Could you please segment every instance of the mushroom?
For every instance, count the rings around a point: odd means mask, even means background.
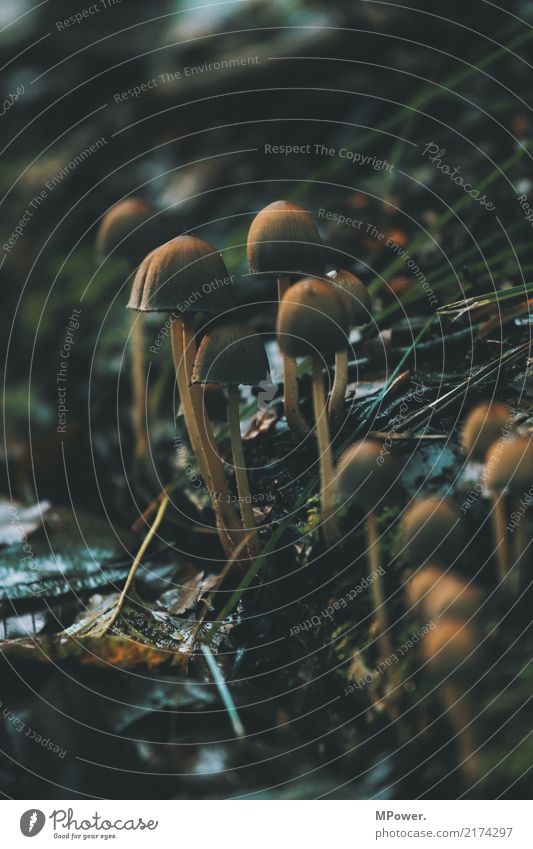
[[[432,497],[415,501],[404,514],[401,524],[401,542],[411,563],[423,565],[430,561],[446,565],[454,564],[465,548],[465,535],[461,525],[459,512],[453,503],[442,497]]]
[[[155,214],[154,208],[138,197],[131,197],[119,202],[109,209],[102,219],[99,225],[96,240],[96,255],[99,262],[103,262],[111,253],[127,261],[131,268],[136,268],[153,246],[153,236],[147,224]]]
[[[202,387],[190,386],[196,349],[194,319],[195,312],[205,312],[216,315],[222,314],[234,305],[231,280],[221,256],[215,248],[200,238],[185,233],[157,248],[144,259],[135,277],[128,307],[134,310],[168,312],[172,317],[171,332],[173,356],[178,387],[186,425],[199,468],[210,493],[217,518],[220,540],[229,556],[236,542],[231,532],[239,528],[238,517],[232,505],[222,462],[215,449],[213,436],[209,421],[204,413]]]
[[[365,509],[365,524],[370,571],[372,576],[371,587],[375,621],[382,660],[392,657],[393,653],[390,637],[387,632],[388,624],[382,576],[383,571],[379,554],[379,536],[377,524],[376,508],[394,483],[397,466],[389,454],[384,454],[381,445],[376,441],[365,439],[352,444],[342,455],[337,465],[335,484],[335,500],[337,507],[358,504]]]
[[[370,315],[370,298],[366,288],[360,279],[348,271],[342,269],[329,272],[327,276],[335,287],[338,295],[342,297],[348,310],[350,326],[359,326],[367,323]],[[329,414],[332,427],[338,427],[343,418],[346,391],[348,380],[348,358],[349,344],[345,348],[335,353],[335,375],[329,403]]]
[[[279,304],[290,286],[292,277],[308,275],[320,277],[324,272],[325,261],[324,251],[319,232],[310,213],[301,206],[281,199],[270,204],[255,216],[250,227],[247,242],[247,254],[250,273],[277,277],[278,298]],[[299,396],[296,363],[290,355],[283,354],[284,411],[290,428],[297,438],[304,438],[310,431],[298,405]]]
[[[408,603],[416,611],[420,611],[431,623],[442,617],[459,618],[466,621],[473,617],[479,608],[482,598],[481,591],[471,583],[467,583],[461,576],[445,570],[434,564],[428,564],[422,568],[418,570],[410,577],[406,587],[406,595]]]
[[[468,781],[474,780],[479,772],[479,766],[476,751],[478,747],[474,724],[475,712],[471,697],[468,692],[471,687],[472,676],[479,662],[479,635],[476,628],[464,622],[461,618],[444,618],[426,634],[422,642],[422,653],[437,684],[439,695],[443,702],[456,736],[460,767]]]
[[[312,359],[312,389],[314,414],[319,453],[323,531],[327,543],[331,545],[335,534],[335,523],[333,515],[329,508],[330,489],[333,478],[333,462],[322,371],[322,355],[339,351],[346,345],[347,317],[343,302],[330,284],[313,278],[305,278],[289,288],[282,297],[278,313],[277,328],[278,344],[283,354],[293,359],[310,355]]]
[[[127,261],[131,272],[135,269],[153,245],[149,229],[145,226],[155,214],[152,207],[137,197],[131,197],[120,202],[111,208],[101,220],[96,239],[96,254],[98,261],[102,262],[112,253]],[[145,377],[146,376],[143,326],[138,316],[132,316],[131,329],[131,373],[133,400],[133,423],[135,442],[134,452],[136,459],[141,460],[147,458],[148,448],[148,437],[146,423]]]
[[[240,425],[240,407],[239,384],[256,386],[267,377],[269,369],[268,360],[261,337],[248,325],[232,320],[227,320],[212,327],[206,332],[198,349],[193,370],[193,382],[204,384],[212,383],[228,387],[228,417],[230,438],[243,527],[246,533],[255,527],[253,506],[245,460]],[[250,556],[255,557],[258,552],[257,538],[254,534],[248,546]]]
[[[476,406],[469,414],[464,424],[462,435],[462,441],[463,449],[467,457],[479,462],[483,462],[489,449],[498,439],[503,437],[512,421],[512,413],[509,407],[505,404],[497,402],[485,402]]]
[[[515,562],[511,577],[506,533],[507,525],[505,503],[505,495],[509,496],[512,505],[521,510],[521,500],[529,494],[533,478],[533,440],[531,436],[509,438],[505,441],[499,440],[489,449],[486,459],[486,481],[493,498],[493,520],[494,542],[501,581],[509,581],[512,589],[517,590],[521,584],[521,564],[528,544],[525,514],[521,516],[516,527],[516,534],[513,554]]]

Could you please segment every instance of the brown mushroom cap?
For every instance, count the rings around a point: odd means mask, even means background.
[[[332,353],[347,347],[348,316],[345,304],[337,295],[332,285],[313,278],[304,278],[289,288],[281,300],[278,311],[277,328],[278,343],[283,354],[292,357]]]
[[[342,455],[337,466],[335,476],[335,492],[337,505],[359,504],[372,510],[393,484],[396,476],[396,464],[390,455],[383,452],[381,444],[373,440],[365,439],[352,444]]]
[[[311,214],[301,206],[281,199],[270,204],[258,213],[253,220],[248,234],[247,247],[248,264],[250,272],[256,274],[292,274],[321,276],[324,272],[325,261],[324,250],[318,230]]]
[[[402,544],[405,548],[410,561],[421,565],[432,560],[438,563],[453,563],[463,551],[465,542],[464,530],[461,526],[459,512],[453,503],[443,498],[436,497],[424,499],[414,502],[404,514],[401,525],[401,534]]]
[[[96,254],[98,261],[102,261],[113,251],[117,257],[128,259],[134,266],[139,263],[154,243],[150,241],[150,235],[143,226],[154,214],[153,208],[138,197],[131,197],[116,204],[105,214],[100,223],[96,240]]]
[[[491,445],[501,438],[512,417],[511,409],[505,404],[497,402],[486,402],[478,405],[472,410],[465,421],[462,433],[462,443],[464,452],[474,460],[483,461]]]
[[[371,316],[371,301],[367,290],[361,279],[344,269],[340,269],[329,272],[327,276],[331,281],[334,286],[337,293],[345,302],[349,311],[349,321],[350,325],[359,326],[368,323]]]
[[[445,677],[449,675],[459,678],[469,674],[478,659],[479,651],[479,641],[476,629],[470,625],[466,625],[461,619],[451,618],[444,618],[431,630],[426,634],[422,642],[422,652],[425,659],[429,663],[432,673],[437,677]]]
[[[505,442],[497,441],[491,448],[486,456],[487,484],[490,490],[500,492],[506,489],[515,494],[526,493],[532,485],[533,477],[533,438],[529,436],[512,438]]]
[[[128,307],[140,311],[223,313],[235,304],[231,279],[221,256],[214,247],[202,239],[185,233],[177,237],[152,251],[142,262],[135,276]]]
[[[442,616],[466,620],[470,619],[479,608],[482,598],[481,592],[475,587],[463,580],[459,575],[449,572],[445,572],[438,566],[430,564],[414,573],[409,580],[406,589],[406,594],[409,605],[417,609],[430,621],[434,621]]]
[[[211,328],[204,337],[198,349],[194,366],[192,380],[196,383],[214,383],[226,385],[258,385],[267,378],[269,368],[267,356],[261,336],[249,325],[233,321],[224,321]]]

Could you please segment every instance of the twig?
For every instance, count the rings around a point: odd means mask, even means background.
[[[102,636],[115,624],[120,614],[130,588],[133,582],[138,568],[146,551],[162,520],[169,503],[169,499],[167,495],[161,502],[159,509],[153,523],[142,544],[133,562],[124,587],[118,600],[112,616],[102,632]]]

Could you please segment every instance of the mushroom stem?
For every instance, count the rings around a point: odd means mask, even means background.
[[[284,407],[285,415],[290,429],[297,438],[302,439],[309,435],[310,431],[304,417],[300,411],[298,405],[299,392],[298,385],[296,360],[284,354],[282,355],[283,363]],[[290,279],[288,275],[280,275],[277,280],[278,292],[278,302],[281,303],[282,297],[290,287]]]
[[[334,380],[329,402],[329,414],[332,428],[337,428],[342,420],[346,392],[348,380],[348,350],[344,349],[335,353],[335,371]]]
[[[314,355],[312,359],[313,364],[312,387],[314,414],[319,456],[321,492],[321,509],[323,532],[326,543],[331,547],[337,536],[337,531],[335,518],[331,506],[333,491],[333,485],[334,470],[323,378],[320,357]]]
[[[493,529],[493,534],[494,554],[496,558],[499,579],[502,584],[507,583],[509,568],[509,564],[508,549],[506,531],[506,518],[503,493],[495,492],[492,497],[493,505],[492,517]]]
[[[157,513],[153,523],[144,540],[134,560],[129,572],[126,582],[118,600],[112,615],[103,632],[106,633],[116,622],[121,612],[130,589],[134,581],[137,570],[147,549],[149,544],[154,536],[163,518],[169,503],[169,498],[167,495],[161,502]]]
[[[455,733],[460,769],[468,783],[473,782],[479,773],[479,766],[476,754],[477,744],[471,709],[466,695],[453,683],[446,683],[442,689],[442,699],[448,713],[449,719]]]
[[[183,321],[181,317],[173,320],[171,326],[172,355],[182,410],[192,449],[197,461],[201,474],[207,486],[209,481],[209,472],[201,444],[200,437],[193,409],[187,372],[185,354]]]
[[[512,576],[513,589],[518,593],[522,586],[522,564],[525,559],[524,555],[528,546],[527,523],[527,514],[520,515],[522,505],[520,497],[515,497],[515,509],[518,513],[519,517],[514,533],[513,555],[514,563],[513,569],[511,574]]]
[[[230,437],[237,487],[239,497],[243,527],[246,532],[256,528],[248,476],[245,463],[242,438],[240,429],[239,400],[239,387],[233,384],[228,386],[228,418]],[[253,535],[248,544],[248,551],[251,558],[257,557],[258,551],[257,535]]]
[[[185,355],[186,344],[184,344],[186,335],[184,323],[181,319],[175,319],[171,326],[172,349],[177,383],[185,421],[193,452],[197,460],[200,472],[208,488],[216,515],[220,541],[227,555],[230,556],[234,547],[234,542],[229,531],[232,526],[232,521],[227,521],[228,517],[229,499],[224,501],[224,487],[227,492],[227,483],[222,469],[223,486],[220,486],[220,472],[216,463],[221,465],[220,460],[213,450],[212,443],[205,436],[206,417],[203,408],[201,394],[199,415],[196,415],[192,393],[187,374]],[[217,461],[214,465],[209,461],[214,452]],[[204,431],[203,437],[200,429],[203,425]]]
[[[387,630],[388,624],[380,563],[377,518],[374,510],[369,510],[366,517],[366,532],[369,564],[370,568],[372,600],[374,610],[375,624],[378,634],[378,641],[381,661],[386,661],[394,655],[390,638]]]
[[[141,315],[131,312],[131,336],[130,349],[133,402],[133,421],[135,445],[134,454],[136,460],[144,461],[148,454],[148,437],[146,423],[145,369],[144,342],[144,335]]]

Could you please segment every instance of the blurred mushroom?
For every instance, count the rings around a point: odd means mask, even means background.
[[[348,271],[342,269],[329,272],[327,276],[335,287],[337,293],[345,302],[349,317],[349,326],[359,326],[367,323],[370,316],[370,298],[366,288],[360,279]],[[346,347],[335,353],[335,376],[329,402],[329,409],[330,421],[333,428],[337,428],[342,421],[344,410],[345,395],[348,382],[348,365],[349,339],[347,342]]]
[[[136,268],[153,246],[154,237],[153,231],[148,224],[155,214],[154,208],[138,197],[131,197],[119,202],[109,209],[100,221],[96,239],[96,255],[98,262],[102,262],[112,254],[127,261],[131,268]]]
[[[372,578],[371,587],[375,621],[382,660],[393,656],[392,646],[388,630],[388,621],[382,576],[383,572],[379,551],[379,534],[377,524],[376,509],[394,483],[396,472],[396,465],[389,454],[384,454],[381,445],[377,442],[367,439],[352,444],[342,455],[337,466],[335,481],[335,503],[337,507],[357,504],[365,509],[365,524],[370,571]]]
[[[338,351],[346,345],[347,317],[343,302],[330,284],[311,278],[306,278],[291,286],[283,295],[278,312],[277,331],[278,344],[283,354],[294,360],[298,357],[312,356],[312,387],[314,414],[320,466],[322,519],[324,536],[328,544],[332,544],[335,534],[335,520],[328,504],[333,476],[333,461],[322,370],[322,355]]]
[[[439,694],[444,704],[456,737],[459,760],[459,767],[469,782],[474,780],[479,772],[477,752],[478,745],[474,722],[476,713],[472,697],[467,691],[472,687],[472,678],[479,661],[479,636],[476,629],[459,618],[447,618],[441,620],[434,628],[427,633],[422,642],[422,652],[436,682]]]
[[[224,321],[208,330],[199,346],[193,371],[193,381],[204,384],[208,382],[228,386],[228,419],[233,459],[243,526],[244,530],[248,531],[255,527],[253,506],[245,460],[240,425],[240,409],[239,384],[255,386],[265,379],[269,370],[268,361],[261,337],[248,325],[232,321]],[[255,534],[248,546],[250,556],[255,557],[258,552],[257,538]]]
[[[306,275],[321,276],[324,272],[325,261],[324,251],[319,232],[310,213],[301,206],[281,199],[268,205],[255,216],[249,230],[247,242],[247,254],[250,273],[277,277],[278,299],[279,304],[290,286],[292,277]],[[296,363],[290,355],[283,353],[284,410],[289,426],[297,438],[303,438],[310,432],[298,405],[299,396]]]
[[[479,462],[483,462],[489,449],[498,439],[503,437],[512,419],[512,413],[509,407],[505,404],[497,402],[485,402],[476,406],[469,414],[464,424],[462,435],[462,441],[463,449],[467,457]]]
[[[138,265],[146,254],[153,246],[153,235],[148,225],[155,213],[152,207],[139,198],[131,197],[118,203],[110,209],[102,219],[99,226],[96,241],[96,255],[98,262],[102,262],[112,254],[127,261],[131,273]],[[133,403],[134,453],[137,460],[145,460],[148,453],[148,440],[145,389],[146,374],[143,325],[138,316],[132,315],[130,334],[131,372]]]
[[[482,595],[479,589],[456,574],[432,564],[428,564],[414,573],[410,578],[407,584],[406,591],[407,602],[413,608],[422,612],[429,622],[433,622],[442,617],[459,618],[466,621],[475,615],[481,603]]]
[[[222,462],[214,447],[214,438],[207,418],[204,413],[202,387],[190,385],[196,349],[194,319],[195,312],[204,312],[215,315],[222,314],[234,305],[231,280],[220,254],[210,244],[195,236],[184,234],[159,247],[146,257],[136,274],[128,307],[135,310],[167,312],[172,315],[171,334],[173,355],[177,382],[186,425],[199,468],[210,493],[217,518],[220,540],[229,556],[236,542],[231,532],[239,528],[239,521],[230,499],[228,486]]]
[[[460,515],[454,504],[445,498],[432,497],[416,501],[406,510],[401,523],[401,543],[410,562],[421,566],[430,561],[446,565],[454,564],[465,548],[465,535],[460,522]]]
[[[527,522],[525,508],[522,512],[522,502],[525,498],[527,508],[527,497],[531,490],[533,478],[533,438],[529,436],[511,438],[503,443],[500,439],[489,449],[486,459],[486,475],[487,487],[491,491],[493,500],[493,520],[494,542],[501,581],[509,582],[510,587],[515,591],[520,588],[522,579],[521,572],[522,562],[528,545]],[[514,564],[511,574],[507,542],[507,525],[505,501],[508,495],[512,505],[523,513],[516,524],[513,550]]]

